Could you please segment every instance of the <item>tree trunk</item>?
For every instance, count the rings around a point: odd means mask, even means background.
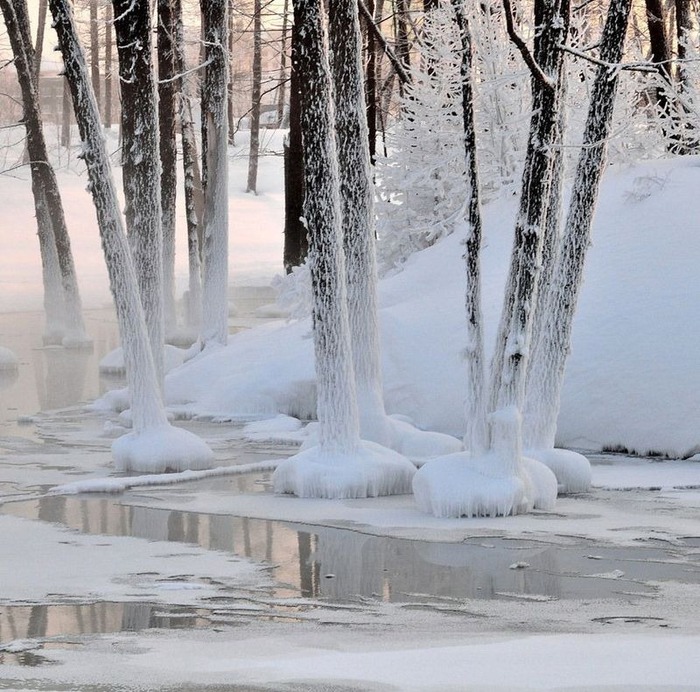
[[[175,22],[172,0],[158,0],[158,109],[161,173],[161,203],[163,258],[163,309],[165,335],[172,336],[177,327],[175,287],[176,222],[177,167],[176,122],[176,113],[177,85],[173,41],[175,34]]]
[[[100,70],[99,65],[99,43],[98,20],[98,0],[90,0],[90,12],[89,16],[90,26],[90,45],[91,67],[91,76],[93,89],[95,93],[99,111],[102,105],[101,98]]]
[[[530,405],[526,413],[529,419],[528,426],[532,426],[531,444],[539,448],[553,448],[562,380],[569,350],[572,323],[582,279],[586,251],[590,243],[590,232],[601,180],[619,77],[619,71],[601,65],[597,72],[592,91],[581,151],[578,161],[558,260],[553,277],[545,312],[546,318],[542,333],[541,356],[534,361],[531,376],[534,388],[529,399]],[[611,0],[600,44],[600,60],[607,65],[616,65],[621,61],[625,36],[632,0]]]
[[[235,137],[236,127],[234,109],[234,65],[233,61],[234,49],[234,11],[235,7],[234,0],[229,0],[229,23],[228,46],[229,75],[228,84],[228,102],[227,106],[228,120],[228,143],[233,146],[235,143]]]
[[[68,148],[71,146],[71,122],[72,118],[71,109],[71,100],[70,87],[67,80],[64,77],[63,84],[62,109],[61,128],[61,146]]]
[[[39,0],[39,7],[34,57],[34,72],[37,86],[41,70],[41,65],[43,50],[47,12],[47,0]]]
[[[113,43],[112,16],[111,7],[108,2],[105,6],[105,64],[104,87],[105,96],[104,103],[104,125],[106,129],[111,129],[113,123],[112,88],[112,75]]]
[[[203,288],[203,310],[202,341],[226,344],[228,336],[228,189],[227,128],[228,22],[228,0],[199,0],[202,9],[206,64],[203,88],[203,120],[205,124],[206,140],[206,177],[204,197],[203,242],[202,246],[204,275]]]
[[[340,199],[346,274],[348,314],[361,438],[387,446],[392,442],[383,401],[377,297],[377,273],[372,175],[370,162],[363,80],[361,39],[357,0],[344,3],[329,3],[329,47],[335,99],[335,123],[340,189]]]
[[[282,129],[285,117],[286,93],[287,71],[287,38],[288,26],[289,0],[284,0],[282,20],[280,56],[280,72],[277,105],[277,127]]]
[[[285,215],[283,262],[286,272],[290,273],[294,267],[301,265],[305,261],[308,251],[308,242],[307,229],[302,220],[303,214],[304,186],[304,166],[301,121],[300,86],[300,54],[302,47],[302,39],[299,34],[299,16],[295,8],[291,42],[291,67],[289,117],[289,132],[284,145]]]
[[[411,0],[394,0],[395,16],[396,55],[403,69],[406,73],[410,73],[410,47],[408,35],[408,7]],[[400,94],[403,95],[403,81],[399,81]]]
[[[163,407],[143,312],[137,289],[137,282],[128,243],[124,231],[108,155],[105,149],[100,116],[95,95],[92,89],[85,57],[77,37],[76,25],[69,0],[49,0],[74,106],[83,144],[83,154],[87,169],[112,291],[122,340],[131,400],[134,431],[142,431],[148,428],[168,424]]]
[[[49,161],[43,130],[36,75],[33,71],[34,61],[26,0],[15,0],[12,4],[7,0],[0,0],[0,4],[10,39],[23,101],[23,119],[27,134],[27,150],[29,157],[45,283],[45,302],[47,306],[47,325],[66,346],[81,346],[89,342],[84,326],[81,303],[72,252],[59,190],[54,171]]]
[[[366,115],[368,126],[368,136],[370,161],[373,165],[376,161],[377,117],[377,87],[378,59],[377,42],[375,34],[370,30],[367,20],[364,21],[367,29],[366,50],[366,67],[365,90],[365,98],[367,111]],[[373,15],[375,11],[375,4],[374,0],[369,0],[368,5],[368,9]]]
[[[466,203],[468,231],[465,245],[466,279],[467,348],[466,353],[469,383],[469,392],[467,396],[466,415],[467,430],[464,440],[464,447],[475,455],[486,450],[487,436],[485,401],[485,365],[482,310],[481,305],[481,280],[480,261],[482,238],[482,221],[480,205],[479,180],[476,152],[476,132],[474,111],[472,38],[462,0],[452,0],[452,6],[461,41],[461,63],[460,67],[462,118],[463,124],[465,160],[468,184],[468,194]],[[434,0],[424,2],[427,10],[433,7]]]
[[[182,7],[181,0],[173,0],[173,11],[175,19],[174,55],[176,73],[180,75],[177,81],[178,105],[182,144],[182,154],[184,177],[184,194],[187,226],[188,248],[189,283],[187,307],[187,326],[195,333],[200,333],[202,316],[201,257],[201,233],[203,210],[203,191],[198,166],[198,158],[193,118],[184,80],[182,76],[185,71],[183,26],[182,25]]]
[[[163,239],[161,223],[160,169],[159,150],[157,94],[152,59],[150,0],[113,0],[115,34],[118,48],[122,109],[121,117],[123,178],[126,227],[131,247],[158,380],[162,383],[164,334],[163,319]]]
[[[254,0],[254,10],[253,33],[254,39],[252,69],[252,100],[250,122],[250,136],[249,159],[247,187],[246,192],[256,192],[260,139],[260,109],[262,73],[262,14],[261,0]]]
[[[305,188],[304,215],[309,233],[310,249],[310,264],[314,304],[314,335],[320,445],[322,449],[350,453],[359,445],[359,429],[348,321],[344,262],[341,234],[341,216],[335,134],[332,121],[331,80],[325,47],[321,0],[294,0],[294,11],[299,41],[298,61],[294,66],[303,77],[299,84],[301,100],[301,126],[303,135]]]
[[[546,0],[535,0],[535,25],[541,29],[535,36],[534,60],[544,75],[532,77],[533,110],[522,182],[520,205],[516,219],[514,243],[504,302],[492,365],[489,410],[491,421],[489,448],[494,450],[505,463],[504,472],[511,473],[518,469],[522,453],[521,416],[525,389],[526,361],[531,339],[532,319],[537,296],[537,283],[551,179],[551,147],[554,141],[560,106],[555,85],[563,64],[563,52],[556,48],[566,39],[569,16],[568,0],[551,3]]]

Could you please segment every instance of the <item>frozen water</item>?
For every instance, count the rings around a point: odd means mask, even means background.
[[[0,347],[0,370],[16,370],[20,362],[14,352],[9,349],[4,347]]]

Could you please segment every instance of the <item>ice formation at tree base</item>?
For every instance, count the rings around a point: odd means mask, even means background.
[[[162,473],[169,471],[199,470],[211,468],[214,460],[213,452],[203,440],[186,430],[166,424],[140,431],[134,431],[116,439],[112,445],[112,452],[117,472],[136,471],[146,473]]]
[[[527,456],[540,462],[549,468],[554,474],[558,482],[559,493],[565,494],[585,492],[589,490],[591,485],[591,468],[589,460],[581,454],[570,450],[554,448],[555,449],[534,449],[526,451]]]
[[[422,430],[418,428],[402,416],[391,416],[384,415],[372,425],[366,425],[366,419],[361,422],[361,435],[362,439],[393,450],[411,460],[420,462],[429,459],[462,451],[463,447],[461,441],[450,435],[438,432]],[[318,444],[318,423],[314,422],[308,424],[306,429],[307,437],[302,446],[302,450],[310,449]]]
[[[493,451],[473,458],[467,451],[433,459],[418,470],[413,481],[413,491],[420,510],[440,518],[508,516],[527,512],[534,508],[547,510],[552,508],[556,498],[557,486],[555,477],[545,466],[534,460],[522,459],[522,473],[506,473],[502,471],[503,463]]]
[[[410,493],[412,480],[416,470],[414,465],[398,453],[370,442],[360,441],[357,448],[350,452],[328,449],[318,445],[302,451],[281,463],[272,476],[275,493],[295,495],[299,497],[337,499],[361,498]]]

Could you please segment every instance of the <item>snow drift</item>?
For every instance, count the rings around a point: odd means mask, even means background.
[[[677,457],[689,456],[700,450],[700,372],[694,347],[700,337],[700,321],[695,298],[700,292],[700,234],[696,225],[700,214],[700,160],[695,156],[609,171],[604,180],[573,333],[572,352],[567,369],[558,424],[557,445],[584,449],[623,448],[640,454],[657,453]],[[463,235],[455,234],[409,258],[402,271],[385,278],[380,285],[380,315],[386,412],[406,416],[421,428],[462,435],[467,372],[462,356],[465,345]],[[166,382],[167,402],[193,415],[226,418],[271,416],[282,413],[304,419],[314,416],[316,402],[310,320],[288,323],[281,321],[232,337],[228,347],[204,353],[171,373]],[[485,207],[485,245],[482,257],[486,345],[492,345],[511,245],[516,202],[501,199]]]

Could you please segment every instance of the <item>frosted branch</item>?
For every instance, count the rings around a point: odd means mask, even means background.
[[[544,73],[527,46],[525,42],[517,32],[514,25],[512,8],[510,0],[503,0],[503,4],[507,30],[509,36],[511,40],[518,49],[535,79],[548,89],[554,89],[555,85],[553,81]]]
[[[407,84],[411,82],[410,74],[406,70],[388,43],[386,39],[375,23],[372,15],[366,6],[363,0],[359,0],[358,5],[361,16],[366,20],[368,27],[380,44],[383,51],[391,63],[396,74],[403,83]]]
[[[212,62],[212,59],[209,59],[198,65],[192,68],[179,73],[169,78],[163,79],[158,80],[158,84],[165,84],[177,81],[186,77],[189,75],[209,66]]]

